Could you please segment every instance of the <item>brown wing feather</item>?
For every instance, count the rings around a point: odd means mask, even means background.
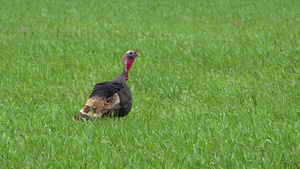
[[[123,107],[120,105],[120,98],[118,94],[116,93],[114,93],[111,97],[107,99],[107,101],[110,105],[106,108],[110,110],[116,109],[119,109]]]

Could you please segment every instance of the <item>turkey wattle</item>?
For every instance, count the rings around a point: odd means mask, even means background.
[[[128,80],[128,74],[131,67],[135,59],[140,54],[136,54],[138,49],[134,51],[129,51],[124,54],[123,57],[124,71],[120,74],[115,77],[112,81],[108,82],[99,83],[95,85],[93,90],[85,106],[76,117],[74,118],[78,120],[82,118],[89,120],[96,118],[104,117],[108,116],[109,117],[123,117],[127,115],[130,111],[132,107],[132,97],[131,92],[129,86],[126,85],[126,81]]]

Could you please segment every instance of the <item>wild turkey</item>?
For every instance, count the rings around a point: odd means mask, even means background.
[[[137,49],[134,51],[130,51],[126,52],[123,56],[124,71],[120,74],[115,77],[112,81],[108,82],[99,83],[95,85],[93,90],[85,106],[76,117],[74,118],[78,120],[82,118],[89,120],[96,118],[100,118],[108,116],[109,117],[123,117],[127,115],[130,111],[132,107],[132,97],[130,89],[126,84],[128,78],[128,74],[131,67],[135,59],[140,54],[137,54]]]

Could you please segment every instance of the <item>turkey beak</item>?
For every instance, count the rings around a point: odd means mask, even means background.
[[[139,56],[141,55],[137,54],[138,49],[137,49],[133,52],[137,55],[135,56]]]

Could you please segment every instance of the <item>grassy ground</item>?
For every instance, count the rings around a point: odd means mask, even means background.
[[[127,168],[300,168],[300,93],[299,89],[300,59],[300,3],[296,0],[285,1],[249,0],[229,1],[225,0],[151,1],[82,1],[78,0],[68,1],[11,0],[1,2],[0,11],[0,168],[76,168],[80,167]],[[121,58],[125,51],[139,48],[141,57],[137,58],[130,72],[128,84],[131,88],[134,99],[133,109],[127,117],[120,119],[108,119],[86,123],[77,123],[72,119],[84,105],[94,85],[99,82],[108,81],[122,71]]]

